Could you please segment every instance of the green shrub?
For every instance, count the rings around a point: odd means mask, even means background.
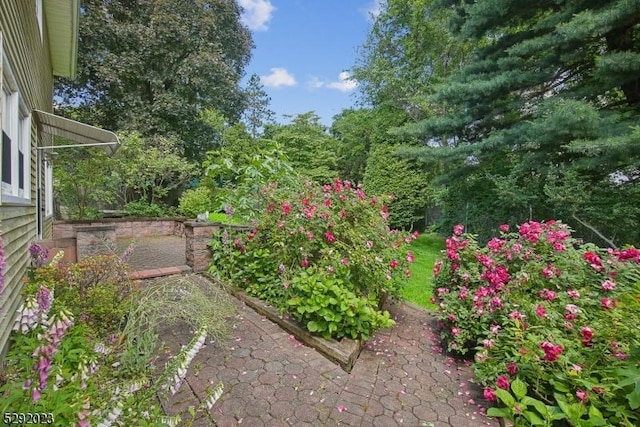
[[[201,186],[194,189],[188,189],[182,194],[179,200],[178,211],[182,214],[190,218],[196,218],[198,214],[208,211],[214,211],[218,209],[214,207],[211,189]]]
[[[553,221],[542,223],[531,221],[518,226],[518,232],[508,233],[508,225],[501,226],[502,233],[480,248],[474,236],[463,234],[463,226],[454,226],[454,235],[446,240],[446,258],[437,263],[434,269],[440,309],[438,314],[442,337],[450,350],[463,352],[473,347],[476,351],[474,367],[476,375],[485,388],[485,397],[492,401],[499,400],[504,407],[489,409],[489,415],[511,419],[517,426],[540,425],[566,426],[599,425],[630,426],[640,423],[640,323],[631,319],[640,319],[640,251],[634,248],[604,250],[575,241],[566,225]]]
[[[135,217],[142,217],[151,218],[171,216],[171,210],[167,208],[154,203],[150,203],[146,201],[142,200],[130,202],[125,205],[124,209],[127,215]]]
[[[227,230],[220,231],[211,242],[214,255],[209,271],[243,288],[251,295],[267,301],[283,312],[289,311],[292,316],[314,326],[314,332],[339,338],[346,335],[366,337],[389,322],[383,321],[384,313],[378,310],[378,303],[388,297],[398,297],[410,273],[408,266],[414,259],[414,254],[406,248],[416,236],[389,229],[387,222],[388,210],[382,199],[367,197],[361,188],[355,188],[349,183],[336,179],[332,185],[317,186],[309,182],[293,193],[280,192],[274,185],[261,189],[265,209],[250,231],[240,233]],[[324,283],[318,287],[326,293],[337,294],[358,304],[354,326],[340,323],[342,328],[326,327],[309,322],[322,320],[309,318],[306,308],[302,314],[297,308],[313,303],[307,299],[317,297],[307,294],[301,278],[307,277],[311,268],[316,272],[312,280]],[[329,304],[324,308],[342,319],[348,317],[342,304]],[[373,316],[369,307],[379,313]],[[334,292],[334,286],[341,289]],[[336,297],[327,295],[327,299]]]
[[[396,323],[391,319],[387,311],[378,311],[379,302],[373,294],[367,296],[357,296],[341,279],[333,278],[321,271],[316,272],[312,267],[292,279],[290,287],[292,296],[287,302],[289,313],[304,324],[310,332],[319,334],[326,338],[334,337],[339,339],[343,337],[367,339],[372,331],[386,327],[392,326]]]

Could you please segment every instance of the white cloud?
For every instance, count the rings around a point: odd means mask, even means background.
[[[314,89],[325,87],[329,89],[333,89],[338,90],[342,92],[349,92],[355,89],[358,83],[353,79],[351,77],[349,73],[344,71],[339,74],[337,81],[324,81],[316,77],[312,77],[308,82],[308,86]]]
[[[384,4],[386,0],[374,0],[365,8],[361,10],[365,15],[368,20],[373,21],[376,17],[380,15]]]
[[[260,76],[260,80],[263,85],[268,87],[272,87],[276,88],[286,86],[295,86],[297,83],[294,76],[290,73],[284,68],[279,67],[275,67],[270,69],[270,74],[262,76]]]
[[[349,73],[344,71],[339,74],[339,81],[329,82],[327,85],[328,88],[335,89],[344,92],[348,92],[353,90],[357,87],[357,82],[353,79],[351,77]]]
[[[268,24],[272,17],[275,7],[271,4],[270,0],[239,0],[238,3],[243,8],[242,17],[241,16],[242,21],[250,30],[257,31],[264,31],[268,29]]]

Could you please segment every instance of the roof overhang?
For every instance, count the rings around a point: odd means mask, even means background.
[[[118,137],[115,133],[96,127],[49,113],[38,110],[33,110],[34,115],[40,132],[74,141],[79,144],[71,145],[54,145],[38,148],[43,149],[51,149],[86,146],[98,146],[104,148],[109,154],[113,154],[117,149],[120,144]]]
[[[78,35],[80,11],[80,0],[44,0],[44,13],[51,55],[52,71],[54,75],[71,79],[75,79],[78,45]]]

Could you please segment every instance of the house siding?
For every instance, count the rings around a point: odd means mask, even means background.
[[[46,27],[46,23],[41,37],[36,16],[35,1],[25,0],[0,0],[0,27],[3,43],[2,49],[15,78],[22,97],[30,110],[37,109],[50,112],[52,108],[53,80]],[[5,290],[0,299],[0,355],[4,354],[17,308],[21,302],[21,293],[24,275],[29,264],[28,245],[35,240],[37,232],[36,215],[36,151],[31,150],[31,192],[30,203],[25,205],[11,205],[4,202],[0,207],[0,233],[4,241],[6,262],[5,281]],[[31,147],[41,145],[35,121],[32,116],[31,125]],[[52,230],[49,224],[43,230]]]

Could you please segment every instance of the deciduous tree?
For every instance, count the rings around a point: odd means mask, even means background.
[[[179,137],[184,155],[192,159],[200,159],[211,147],[215,134],[201,118],[200,113],[205,109],[216,109],[231,121],[239,120],[243,105],[243,94],[238,85],[250,56],[252,41],[249,30],[240,23],[240,10],[235,0],[84,0],[81,9],[78,75],[74,81],[62,80],[57,81],[55,94],[62,108],[79,110],[83,120],[114,130],[138,131],[143,137],[158,135]]]

